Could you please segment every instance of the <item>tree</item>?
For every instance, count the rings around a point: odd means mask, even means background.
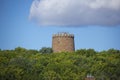
[[[76,51],[77,54],[86,55],[87,57],[95,55],[97,52],[93,49],[81,49]]]
[[[39,51],[30,49],[30,50],[27,51],[27,53],[34,54],[39,53]]]
[[[113,54],[118,53],[120,53],[120,50],[110,49],[106,52]]]
[[[48,47],[45,47],[41,48],[39,52],[42,53],[52,53],[53,52],[52,48]]]
[[[24,52],[28,51],[27,50],[27,49],[21,47],[17,47],[16,49],[15,47],[15,51],[19,53]]]

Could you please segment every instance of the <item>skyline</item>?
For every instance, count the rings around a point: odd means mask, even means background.
[[[56,21],[58,21],[54,24],[41,24],[42,20],[41,22],[42,19],[44,23],[49,20],[49,19],[44,17],[46,17],[46,15],[41,18],[42,17],[38,17],[40,20],[40,22],[36,20],[36,16],[40,16],[39,15],[35,15],[30,19],[31,12],[31,8],[34,1],[38,1],[41,4],[39,1],[39,0],[15,0],[11,1],[7,0],[1,0],[0,3],[0,27],[0,49],[13,49],[19,46],[22,47],[29,49],[36,49],[38,50],[42,48],[43,47],[52,47],[52,34],[55,34],[59,32],[67,32],[75,35],[75,50],[80,49],[87,48],[85,49],[92,48],[96,50],[96,51],[107,50],[111,48],[120,49],[120,44],[119,46],[120,40],[120,18],[119,20],[120,14],[120,6],[114,6],[114,9],[118,10],[115,12],[111,12],[111,14],[107,15],[106,14],[103,16],[108,16],[110,20],[111,23],[108,23],[108,26],[106,22],[104,26],[100,25],[88,25],[88,21],[86,24],[87,25],[79,25],[69,24],[74,20],[75,22],[75,19],[71,20],[71,21],[64,25],[61,25],[65,23],[63,22],[62,21],[60,25],[60,22],[56,19],[60,19],[56,17],[55,18]],[[51,0],[53,2],[50,2],[50,0],[41,0],[42,1],[49,1],[49,7],[55,0]],[[71,17],[68,16],[68,19],[65,20],[67,21],[69,19],[74,18],[73,16]],[[62,20],[63,20],[65,15],[63,14],[64,15],[59,14],[62,16]],[[50,16],[52,15],[53,17],[53,14],[51,14],[45,13]],[[49,12],[50,10],[53,11],[52,9],[48,10],[49,9],[45,9]],[[51,20],[53,18],[50,18],[50,22],[51,21],[54,22],[54,20]],[[92,22],[92,19],[94,23],[93,17],[93,19],[89,17]],[[71,9],[69,13],[68,11],[67,14],[68,14],[72,11]],[[67,3],[68,0],[64,0]],[[81,21],[79,18],[77,21]],[[75,6],[69,6],[72,7],[77,7]],[[44,12],[40,13],[39,12],[37,13],[41,14]],[[62,2],[63,4],[63,0],[60,2],[61,3]],[[115,24],[111,26],[112,23]],[[118,1],[120,0],[116,0],[114,1]],[[113,18],[110,16],[114,16]],[[56,0],[56,2],[59,1],[57,0]],[[106,18],[101,18],[103,19],[107,18],[105,17]],[[53,8],[53,7],[54,6],[50,7]],[[73,13],[69,14],[71,15]],[[114,21],[116,21],[115,22],[111,22]],[[107,1],[109,0],[104,0]],[[114,3],[117,4],[119,3]],[[65,7],[64,5],[63,8]],[[109,9],[111,8],[110,6]],[[83,11],[84,13],[84,8]],[[85,19],[86,21],[86,16]],[[99,22],[99,17],[98,20]],[[77,1],[79,0],[75,0]]]

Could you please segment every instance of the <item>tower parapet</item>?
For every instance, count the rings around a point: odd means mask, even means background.
[[[73,52],[75,50],[74,45],[74,36],[75,35],[64,32],[59,32],[61,33],[53,34],[52,45],[53,52],[64,52],[62,51],[67,52]]]
[[[70,34],[66,32],[59,32],[61,33],[53,34],[53,37],[70,37],[74,38],[74,34]]]

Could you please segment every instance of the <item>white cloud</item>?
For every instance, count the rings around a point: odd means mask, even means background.
[[[120,25],[120,0],[34,0],[32,3],[30,10],[30,13],[29,18],[36,21],[41,25],[45,25],[64,26],[72,26],[79,25],[77,26],[86,25],[98,25],[109,26]]]

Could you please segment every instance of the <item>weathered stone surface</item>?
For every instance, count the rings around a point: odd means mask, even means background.
[[[52,46],[53,52],[73,52],[75,50],[74,45],[74,35],[73,34],[63,33],[57,33],[59,34],[54,34],[52,38]]]

